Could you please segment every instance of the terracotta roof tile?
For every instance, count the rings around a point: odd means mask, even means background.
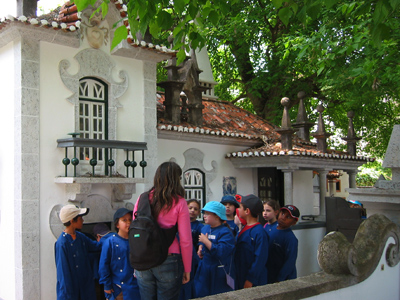
[[[62,30],[68,32],[73,32],[79,30],[81,23],[81,13],[77,11],[76,5],[72,1],[67,1],[66,3],[48,14],[37,17],[23,16],[16,17],[9,15],[2,19],[0,19],[0,31],[8,26],[11,22],[20,22],[37,27],[50,28],[57,30]],[[128,36],[127,41],[131,46],[136,48],[139,47],[147,50],[161,53],[165,53],[172,56],[176,56],[176,51],[169,49],[165,46],[155,45],[151,43],[147,43],[144,41],[138,41],[132,36],[127,19],[126,6],[121,0],[111,0],[120,12],[120,15],[128,29]]]
[[[245,137],[249,138],[264,139],[273,139],[280,140],[280,135],[275,130],[275,126],[265,120],[242,109],[227,101],[211,100],[203,100],[204,109],[203,110],[203,116],[204,120],[203,125],[199,128],[199,132],[202,128],[204,132],[220,132],[217,134],[226,135],[227,133],[231,136],[241,138]],[[158,122],[160,130],[168,128],[168,125],[172,126],[182,126],[188,128],[195,128],[196,126],[191,125],[187,122],[183,121],[179,124],[173,124],[164,118],[164,114],[165,108],[163,104],[164,98],[164,94],[159,93],[157,108]],[[162,128],[161,125],[167,125]]]

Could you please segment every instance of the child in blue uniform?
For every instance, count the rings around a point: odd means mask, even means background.
[[[268,257],[268,236],[262,225],[258,221],[258,215],[262,213],[263,209],[263,205],[260,199],[254,195],[248,195],[241,198],[240,206],[238,210],[239,217],[243,219],[246,224],[243,229],[238,233],[235,257],[236,275],[236,288],[239,289],[263,285],[267,283],[267,273],[266,264]]]
[[[225,208],[220,202],[212,201],[207,203],[203,209],[205,225],[202,230],[199,239],[199,246],[198,255],[201,259],[197,270],[195,276],[194,284],[195,288],[195,297],[203,297],[220,293],[228,292],[234,290],[234,269],[233,258],[235,246],[235,239],[230,229],[222,223],[226,220]]]
[[[182,285],[181,290],[179,297],[180,300],[185,300],[194,298],[194,279],[195,275],[200,259],[197,254],[199,238],[202,229],[204,225],[200,222],[197,219],[200,214],[200,202],[196,199],[187,200],[188,209],[189,209],[191,229],[192,234],[193,246],[192,265],[190,277],[190,281],[186,284]]]
[[[271,199],[263,202],[263,211],[262,215],[264,219],[266,222],[264,226],[264,228],[269,235],[270,231],[278,225],[277,221],[277,217],[280,211],[280,206],[278,202],[275,200]]]
[[[98,252],[91,255],[93,269],[95,281],[96,293],[97,300],[105,300],[104,291],[103,285],[99,284],[99,274],[98,272],[99,268],[99,264],[101,252]],[[93,231],[94,236],[98,243],[99,242],[102,246],[106,239],[108,238],[113,235],[113,234],[105,223],[99,223],[94,226]]]
[[[55,260],[57,271],[57,300],[68,300],[72,299],[81,300],[96,300],[94,276],[90,262],[89,252],[101,251],[101,245],[77,230],[82,230],[83,222],[83,217],[89,213],[89,208],[80,208],[74,205],[66,205],[60,211],[59,217],[66,228],[55,243]]]
[[[278,226],[272,229],[269,235],[270,242],[269,249],[269,256],[267,264],[268,274],[268,283],[274,283],[296,278],[297,276],[296,264],[298,249],[298,241],[290,228],[292,226],[296,224],[300,215],[298,208],[293,205],[287,205],[282,207],[278,220]]]
[[[227,196],[223,196],[220,202],[221,203],[225,206],[226,210],[226,216],[227,220],[226,223],[228,224],[234,235],[236,237],[239,230],[238,226],[235,223],[235,214],[236,208],[239,208],[239,204],[234,197],[230,195],[225,195]]]
[[[136,278],[134,276],[134,270],[131,266],[129,260],[129,244],[128,237],[129,227],[132,221],[132,211],[125,208],[119,208],[114,215],[114,222],[117,232],[110,237],[104,242],[101,254],[99,266],[100,283],[104,285],[104,291],[107,299],[126,300],[140,300],[140,296],[139,289]]]

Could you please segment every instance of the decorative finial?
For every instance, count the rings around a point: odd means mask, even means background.
[[[310,141],[310,128],[315,124],[310,122],[309,123],[308,119],[304,104],[304,98],[306,97],[306,93],[304,91],[300,91],[297,95],[299,99],[299,105],[298,112],[296,120],[296,123],[292,126],[297,129],[298,129],[297,136],[306,141]]]

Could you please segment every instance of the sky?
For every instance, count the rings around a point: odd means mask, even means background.
[[[5,17],[8,15],[16,16],[16,0],[1,0],[0,3],[0,18]],[[44,13],[48,13],[49,11],[66,2],[68,0],[39,0],[38,3],[38,8],[43,8],[44,12]],[[41,15],[43,13],[38,9],[37,15]]]

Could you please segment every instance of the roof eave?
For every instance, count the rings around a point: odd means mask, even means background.
[[[252,147],[259,146],[263,142],[257,138],[251,139],[244,137],[230,137],[218,135],[205,134],[197,133],[191,133],[181,132],[162,130],[158,130],[158,138],[160,139],[185,141],[190,142],[205,143],[236,146],[248,147]]]
[[[249,168],[272,167],[276,167],[283,170],[328,170],[356,170],[360,166],[368,162],[367,160],[361,159],[345,159],[314,157],[295,156],[283,155],[284,156],[276,155],[277,156],[255,157],[232,157],[228,158],[232,163],[235,168]]]

